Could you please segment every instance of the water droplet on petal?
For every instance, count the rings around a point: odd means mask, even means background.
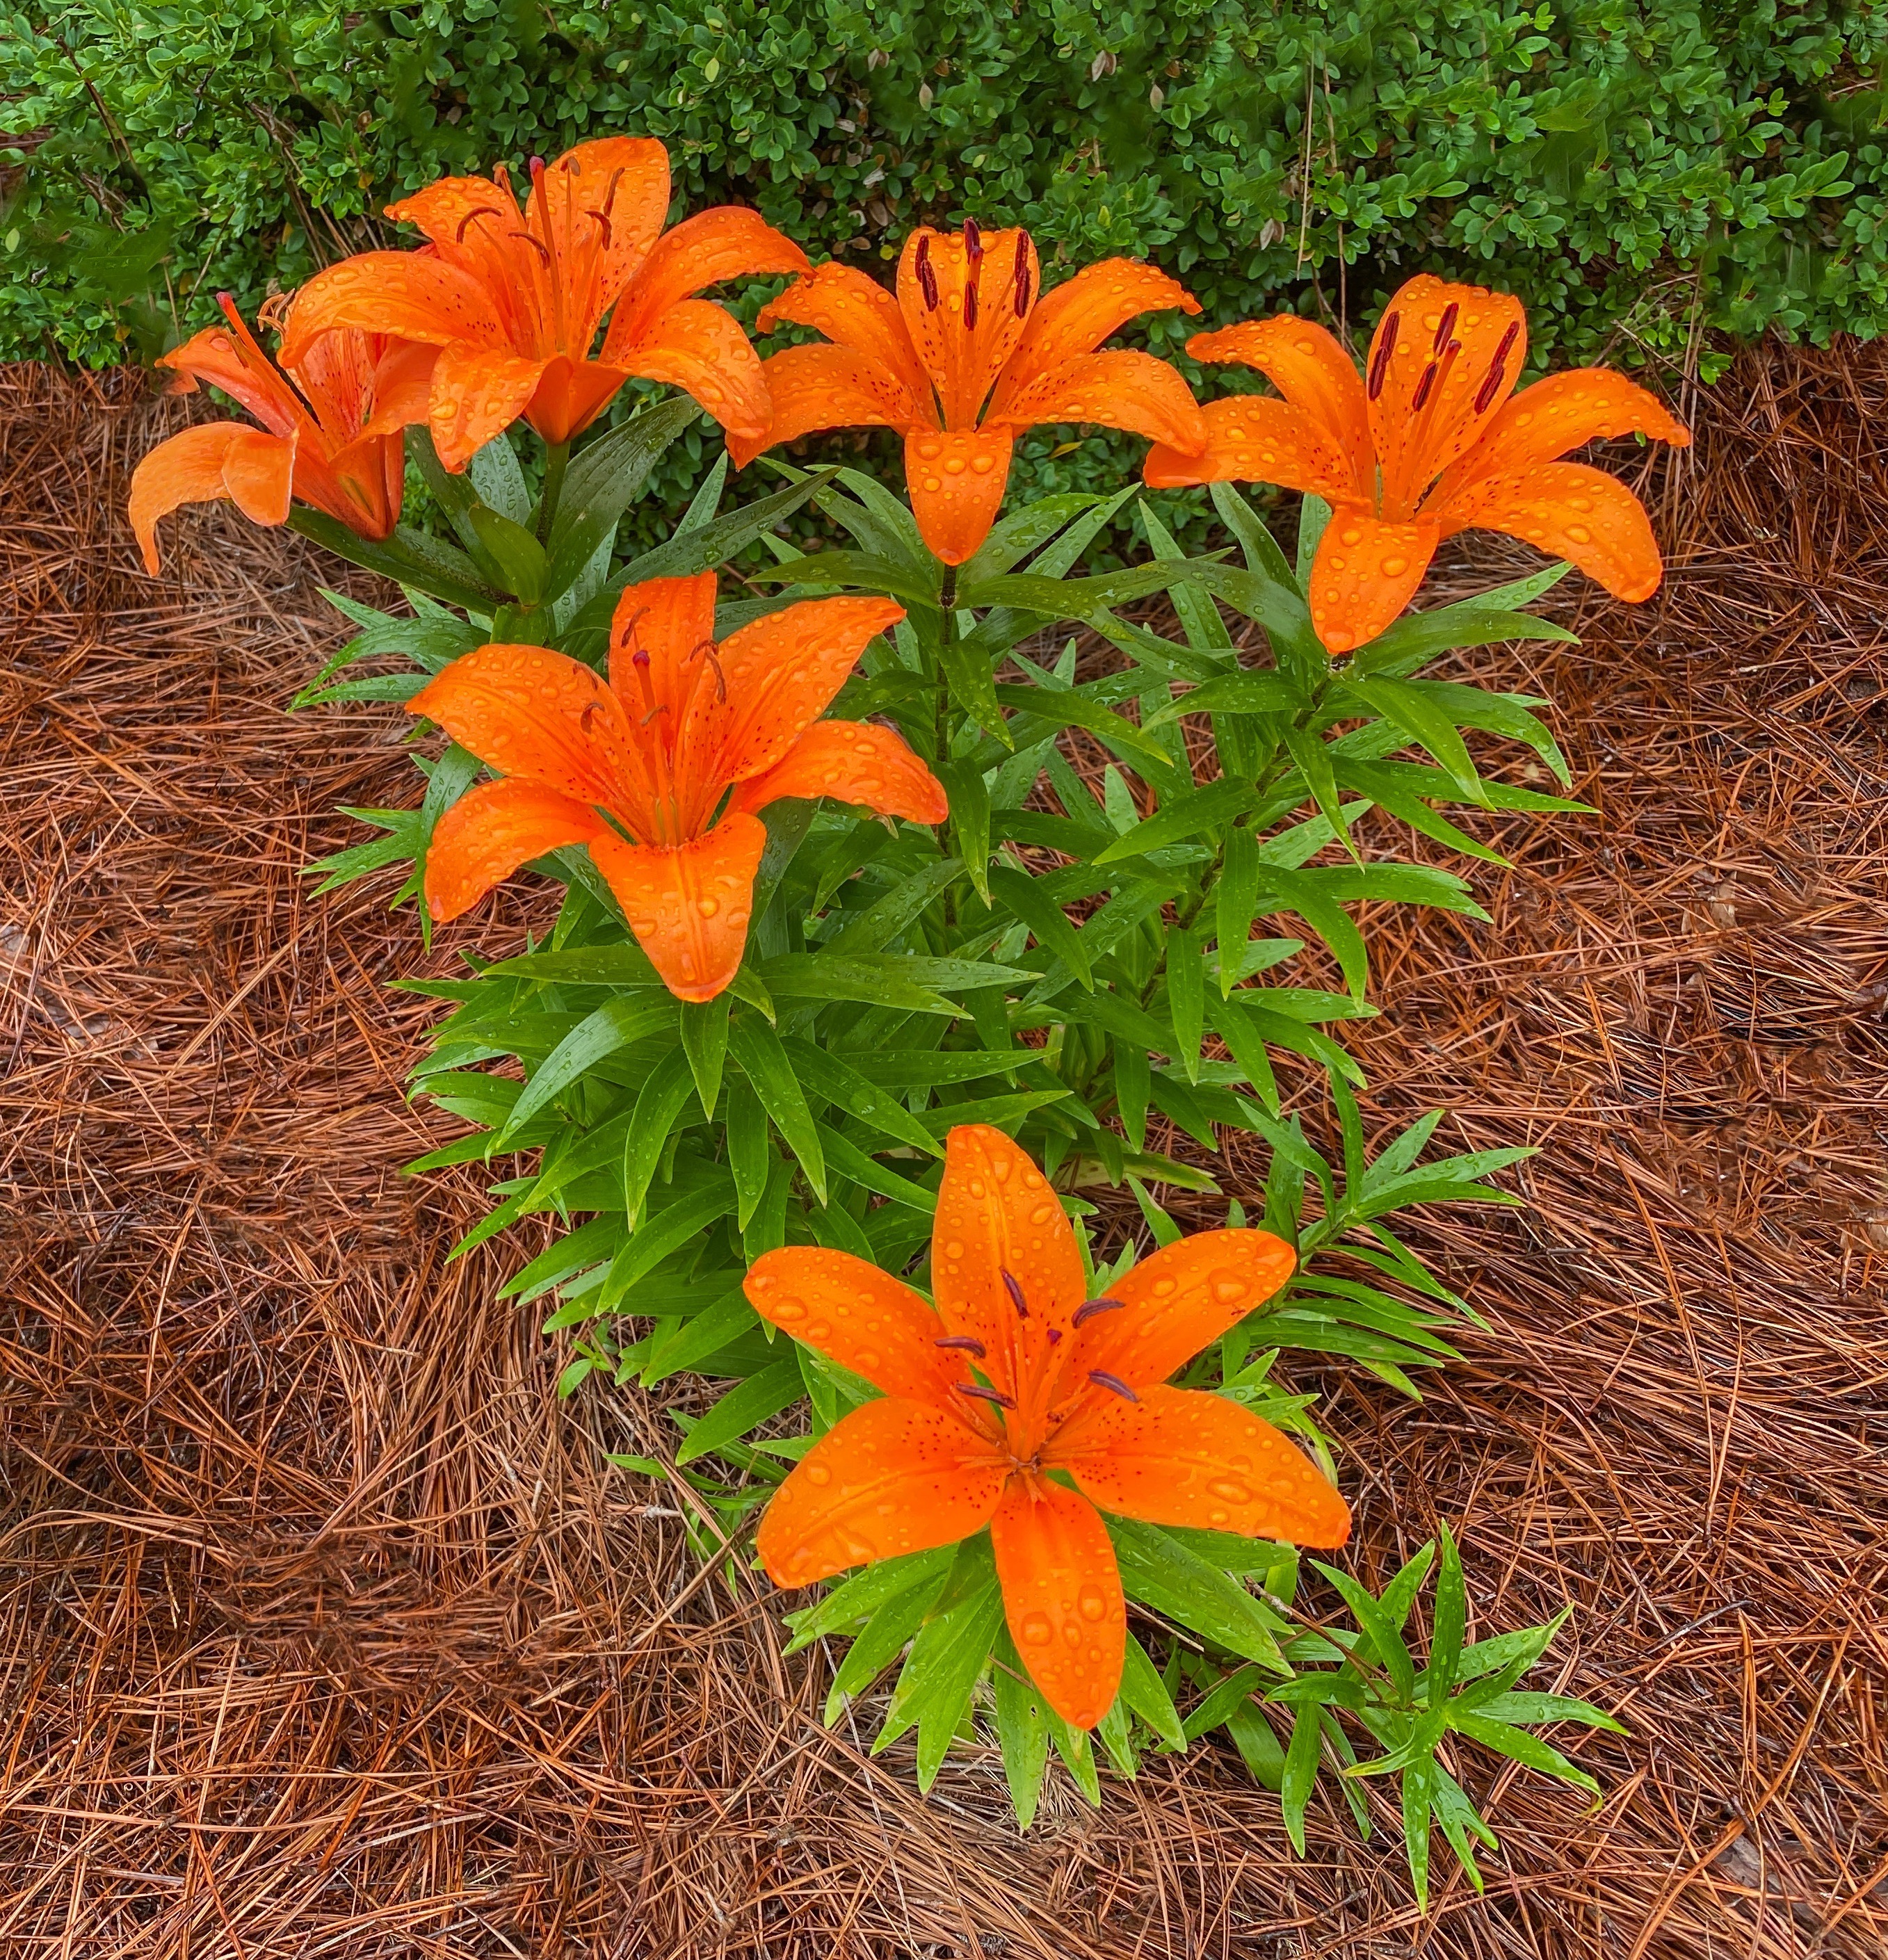
[[[1024,1617],[1018,1630],[1021,1640],[1027,1645],[1040,1647],[1048,1643],[1052,1637],[1053,1630],[1052,1623],[1046,1615],[1034,1613]]]

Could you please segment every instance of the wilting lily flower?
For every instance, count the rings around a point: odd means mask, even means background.
[[[492,180],[450,177],[387,208],[389,217],[417,224],[431,242],[415,251],[358,254],[317,274],[299,292],[290,311],[283,358],[295,366],[323,335],[345,326],[391,332],[441,348],[427,418],[441,460],[454,471],[521,414],[549,444],[562,444],[587,426],[630,374],[671,383],[689,393],[732,433],[757,435],[769,412],[759,361],[738,323],[721,306],[692,297],[709,285],[743,275],[804,272],[804,253],[750,211],[728,206],[702,212],[664,234],[671,186],[666,151],[652,138],[610,138],[578,145],[549,167],[533,159],[530,196],[522,215],[502,165]],[[609,331],[593,358],[597,328],[614,307]]]
[[[817,429],[853,425],[890,426],[903,435],[909,493],[922,535],[938,558],[954,566],[969,559],[987,535],[1002,500],[1015,436],[1038,423],[1087,422],[1131,431],[1185,453],[1204,446],[1206,427],[1189,389],[1170,364],[1143,352],[1095,350],[1127,320],[1154,309],[1200,307],[1176,282],[1147,265],[1116,259],[1086,269],[1041,298],[1035,247],[1022,230],[983,234],[969,221],[957,237],[921,228],[906,241],[894,296],[857,269],[832,262],[813,270],[759,313],[761,330],[787,320],[818,328],[836,345],[798,346],[770,356],[763,364],[773,414],[764,434],[730,436],[736,463]]]
[[[1363,377],[1334,336],[1317,325],[1288,315],[1195,336],[1188,352],[1200,360],[1243,363],[1266,374],[1285,399],[1240,395],[1207,405],[1210,441],[1203,456],[1156,448],[1146,463],[1145,480],[1158,488],[1231,480],[1266,482],[1323,497],[1334,511],[1317,554],[1309,598],[1314,624],[1327,648],[1345,653],[1372,639],[1397,616],[1418,587],[1441,539],[1472,527],[1501,531],[1570,560],[1622,599],[1643,601],[1657,588],[1663,564],[1643,505],[1617,479],[1589,466],[1556,460],[1590,440],[1637,432],[1683,447],[1690,434],[1650,393],[1606,369],[1569,370],[1514,393],[1527,348],[1525,313],[1513,297],[1421,275],[1401,288],[1379,323]]]
[[[897,604],[878,598],[840,597],[797,603],[714,641],[715,577],[708,573],[629,587],[614,612],[608,686],[589,667],[562,654],[534,646],[490,644],[455,660],[407,703],[498,772],[502,779],[474,788],[443,816],[428,852],[425,893],[435,920],[456,918],[525,862],[566,844],[584,844],[665,985],[684,1001],[705,1001],[726,988],[740,964],[766,829],[756,813],[779,798],[829,797],[884,814],[938,823],[948,814],[942,788],[899,737],[875,724],[819,720],[869,640],[904,616]]]
[[[1296,1264],[1292,1249],[1263,1230],[1211,1231],[1164,1247],[1113,1284],[1108,1297],[1085,1300],[1083,1265],[1073,1230],[1043,1174],[1017,1145],[996,1129],[973,1125],[950,1131],[931,1246],[934,1307],[894,1277],[843,1251],[793,1246],[766,1253],[750,1271],[745,1292],[758,1313],[884,1392],[848,1414],[802,1458],[770,1502],[756,1542],[775,1583],[796,1588],[855,1566],[954,1542],[989,1525],[1008,1628],[1036,1685],[1065,1720],[1087,1729],[1106,1713],[1118,1691],[1125,1654],[1125,1607],[1116,1556],[1098,1510],[1157,1524],[1203,1527],[1327,1548],[1342,1544],[1350,1529],[1347,1506],[1327,1480],[1284,1435],[1231,1399],[1165,1386],[1170,1375],[1281,1288]]]
[[[229,325],[206,329],[158,362],[178,372],[171,392],[189,393],[206,381],[237,400],[264,425],[261,430],[235,422],[197,425],[158,444],[142,460],[132,478],[129,517],[148,571],[158,572],[156,523],[183,504],[230,498],[253,523],[280,525],[296,499],[326,513],[362,536],[380,540],[392,533],[400,515],[405,472],[400,429],[425,405],[435,350],[355,330],[329,337],[290,380],[269,360],[225,293],[218,300]]]

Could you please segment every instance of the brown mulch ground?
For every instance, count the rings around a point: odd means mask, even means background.
[[[1660,478],[1674,571],[1657,602],[1635,612],[1578,593],[1582,648],[1492,649],[1463,663],[1551,697],[1591,817],[1513,827],[1514,872],[1477,871],[1495,923],[1378,921],[1381,1020],[1367,1035],[1373,1124],[1443,1103],[1463,1144],[1541,1145],[1517,1176],[1530,1209],[1431,1215],[1422,1243],[1495,1324],[1416,1406],[1338,1370],[1321,1378],[1360,1502],[1355,1565],[1375,1580],[1446,1517],[1462,1529],[1477,1633],[1576,1608],[1546,1682],[1620,1709],[1632,1736],[1571,1744],[1607,1792],[1598,1809],[1512,1766],[1469,1765],[1504,1841],[1479,1901],[1444,1856],[1431,1916],[1418,1919],[1398,1850],[1316,1813],[1311,1859],[1293,1861],[1272,1799],[1212,1751],[1154,1762],[1093,1813],[1059,1783],[1027,1839],[1007,1822],[992,1752],[950,1766],[928,1800],[846,1728],[820,1729],[823,1657],[782,1662],[764,1587],[696,1590],[667,1498],[600,1462],[651,1420],[632,1400],[555,1399],[559,1351],[492,1291],[498,1259],[443,1260],[479,1201],[470,1175],[409,1184],[394,1173],[431,1135],[400,1090],[431,1009],[380,984],[434,963],[377,886],[313,899],[297,867],[361,835],[333,807],[412,798],[391,710],[282,711],[336,632],[312,553],[217,515],[180,526],[170,583],[144,579],[116,515],[125,470],[166,415],[131,383],[0,373],[0,1952],[12,1960],[142,1956],[1878,1956],[1888,1944],[1884,1295],[1888,1259],[1888,721],[1883,508],[1888,355],[1753,354],[1699,406],[1700,446]]]

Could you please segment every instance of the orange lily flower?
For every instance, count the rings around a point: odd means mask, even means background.
[[[475,787],[441,818],[428,854],[425,892],[435,920],[454,918],[524,864],[561,845],[584,844],[665,985],[684,1001],[705,1001],[724,990],[740,967],[766,831],[756,813],[778,798],[830,797],[925,823],[943,822],[948,811],[942,788],[899,737],[875,724],[819,720],[869,640],[904,616],[887,600],[848,597],[797,603],[714,641],[715,574],[707,572],[628,587],[614,613],[607,686],[589,666],[542,647],[490,644],[454,661],[407,704],[500,773],[500,780]]]
[[[1095,350],[1126,321],[1149,310],[1177,307],[1196,314],[1199,304],[1177,283],[1150,266],[1118,259],[1087,268],[1040,299],[1040,266],[1033,241],[1020,229],[983,234],[970,220],[955,237],[922,227],[906,241],[894,297],[858,269],[831,262],[811,271],[759,313],[761,331],[787,320],[818,328],[833,344],[790,348],[763,363],[773,417],[765,432],[730,438],[737,466],[764,450],[817,430],[853,425],[891,427],[903,434],[910,502],[926,543],[946,565],[964,563],[984,541],[1002,501],[1015,436],[1038,423],[1089,422],[1137,432],[1183,453],[1196,452],[1205,442],[1205,425],[1189,388],[1169,364],[1143,352]]]
[[[230,294],[218,300],[229,326],[206,329],[158,361],[179,374],[170,393],[194,393],[199,380],[210,383],[250,410],[263,428],[232,422],[197,425],[158,444],[142,460],[132,479],[129,514],[148,572],[158,572],[158,520],[185,504],[231,498],[253,523],[281,525],[295,499],[326,513],[361,536],[378,540],[390,534],[399,518],[405,474],[400,430],[415,402],[423,408],[435,350],[360,331],[331,336],[291,381],[275,368],[242,320]]]
[[[1605,368],[1569,370],[1514,393],[1527,351],[1526,314],[1513,296],[1418,275],[1399,289],[1378,324],[1363,377],[1336,338],[1320,326],[1288,315],[1195,336],[1188,352],[1200,360],[1243,363],[1266,374],[1284,398],[1237,396],[1207,405],[1210,440],[1203,456],[1158,448],[1148,456],[1145,479],[1156,488],[1227,481],[1266,482],[1323,497],[1334,511],[1317,553],[1309,597],[1314,625],[1330,651],[1348,652],[1381,633],[1415,593],[1441,539],[1471,527],[1501,531],[1570,560],[1620,598],[1641,602],[1657,589],[1663,563],[1643,505],[1617,479],[1589,466],[1557,460],[1590,440],[1636,432],[1683,447],[1690,434],[1650,393]]]
[[[1043,1175],[1014,1141],[995,1128],[970,1125],[950,1131],[931,1253],[935,1309],[899,1280],[845,1252],[794,1246],[766,1253],[750,1271],[745,1292],[757,1312],[884,1392],[848,1414],[807,1452],[772,1499],[756,1541],[763,1564],[778,1585],[798,1587],[860,1564],[947,1545],[989,1526],[1008,1628],[1036,1684],[1058,1713],[1076,1727],[1090,1728],[1115,1701],[1125,1653],[1125,1608],[1117,1562],[1099,1510],[1157,1524],[1196,1526],[1332,1548],[1348,1538],[1350,1514],[1338,1491],[1283,1434],[1229,1398],[1165,1386],[1168,1376],[1278,1291],[1296,1265],[1292,1249],[1264,1230],[1217,1230],[1176,1242],[1135,1266],[1103,1299],[1087,1300],[1075,1233]]]
[[[630,374],[671,383],[688,393],[731,432],[758,434],[769,412],[758,358],[731,313],[694,295],[719,281],[751,274],[804,272],[805,253],[750,210],[727,206],[699,212],[664,234],[671,181],[665,149],[653,138],[611,138],[579,145],[549,167],[533,158],[531,189],[522,216],[502,165],[492,180],[449,177],[387,208],[389,217],[419,225],[431,243],[415,251],[358,254],[317,274],[298,293],[289,316],[284,362],[296,366],[321,336],[342,326],[380,329],[441,348],[427,418],[441,460],[454,471],[522,413],[549,444],[563,444],[589,425]],[[615,308],[599,357],[591,358],[597,329]]]

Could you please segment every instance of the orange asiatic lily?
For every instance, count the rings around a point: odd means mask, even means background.
[[[797,603],[714,641],[715,576],[708,572],[627,587],[614,613],[608,686],[588,666],[543,648],[492,644],[455,660],[408,703],[501,775],[463,796],[439,821],[427,857],[425,892],[434,919],[456,918],[524,863],[565,844],[584,844],[665,985],[684,1001],[706,1001],[729,985],[743,958],[756,873],[767,836],[756,813],[778,798],[827,797],[934,824],[948,814],[943,789],[899,737],[875,724],[819,720],[869,640],[904,616],[894,602],[845,597]]]
[[[1325,1477],[1277,1430],[1224,1396],[1167,1386],[1167,1376],[1279,1290],[1294,1269],[1293,1249],[1267,1232],[1236,1229],[1202,1233],[1163,1248],[1090,1300],[1075,1233],[1042,1172],[1000,1131],[973,1125],[950,1131],[932,1245],[933,1306],[900,1281],[845,1252],[794,1246],[766,1253],[749,1272],[745,1292],[758,1313],[884,1392],[846,1415],[808,1451],[771,1500],[756,1543],[774,1582],[796,1588],[860,1564],[947,1545],[989,1526],[1008,1628],[1038,1688],[1065,1720],[1087,1729],[1106,1713],[1119,1689],[1125,1650],[1125,1605],[1115,1554],[1099,1513],[1332,1548],[1349,1531],[1348,1507]]]
[[[1269,482],[1322,496],[1334,510],[1317,553],[1310,593],[1313,622],[1327,648],[1348,652],[1382,632],[1413,596],[1441,539],[1472,527],[1502,531],[1571,561],[1620,598],[1646,600],[1659,585],[1663,562],[1642,504],[1619,480],[1593,467],[1557,460],[1590,440],[1636,432],[1683,447],[1690,434],[1649,392],[1604,368],[1566,371],[1514,393],[1527,347],[1525,313],[1513,296],[1418,275],[1399,289],[1379,323],[1363,377],[1336,339],[1319,325],[1287,315],[1195,336],[1188,351],[1199,360],[1244,363],[1267,375],[1284,399],[1240,395],[1207,405],[1210,440],[1203,455],[1157,448],[1147,459],[1145,480],[1157,488],[1236,480]]]
[[[1205,423],[1187,385],[1168,364],[1145,352],[1095,350],[1127,320],[1154,309],[1200,307],[1179,284],[1150,266],[1117,259],[1087,268],[1040,299],[1040,269],[1034,245],[1022,230],[982,233],[971,221],[954,237],[922,227],[907,240],[898,269],[896,298],[858,269],[830,262],[810,272],[759,313],[761,331],[787,320],[817,328],[834,344],[789,348],[763,363],[773,416],[763,435],[731,437],[730,448],[740,466],[764,449],[823,428],[856,425],[889,426],[903,435],[909,493],[922,535],[938,558],[953,566],[968,560],[986,536],[1002,500],[1015,436],[1038,423],[1087,422],[1131,431],[1180,451],[1198,450],[1205,442]]]
[[[206,329],[158,362],[178,374],[171,392],[190,393],[206,381],[237,400],[264,425],[260,430],[233,421],[197,425],[160,444],[140,461],[130,486],[129,516],[148,571],[158,572],[158,520],[184,504],[230,498],[254,523],[282,524],[296,499],[323,511],[365,538],[383,539],[395,528],[401,505],[405,463],[400,431],[416,402],[423,409],[436,350],[355,330],[327,339],[290,382],[268,358],[226,294],[218,296],[228,326]]]
[[[522,215],[502,165],[492,180],[450,177],[387,208],[388,216],[418,225],[431,243],[414,252],[368,252],[325,269],[301,288],[290,312],[283,358],[294,366],[322,336],[339,327],[378,329],[440,348],[428,419],[439,457],[454,471],[521,414],[552,444],[564,444],[587,425],[629,375],[673,383],[692,396],[732,433],[758,434],[769,413],[759,361],[737,321],[723,307],[694,297],[708,285],[743,275],[804,272],[808,262],[801,249],[749,210],[727,206],[702,212],[663,234],[671,191],[667,152],[652,138],[610,138],[578,145],[549,166],[533,159],[531,190]],[[598,356],[591,354],[599,326],[615,310]]]

